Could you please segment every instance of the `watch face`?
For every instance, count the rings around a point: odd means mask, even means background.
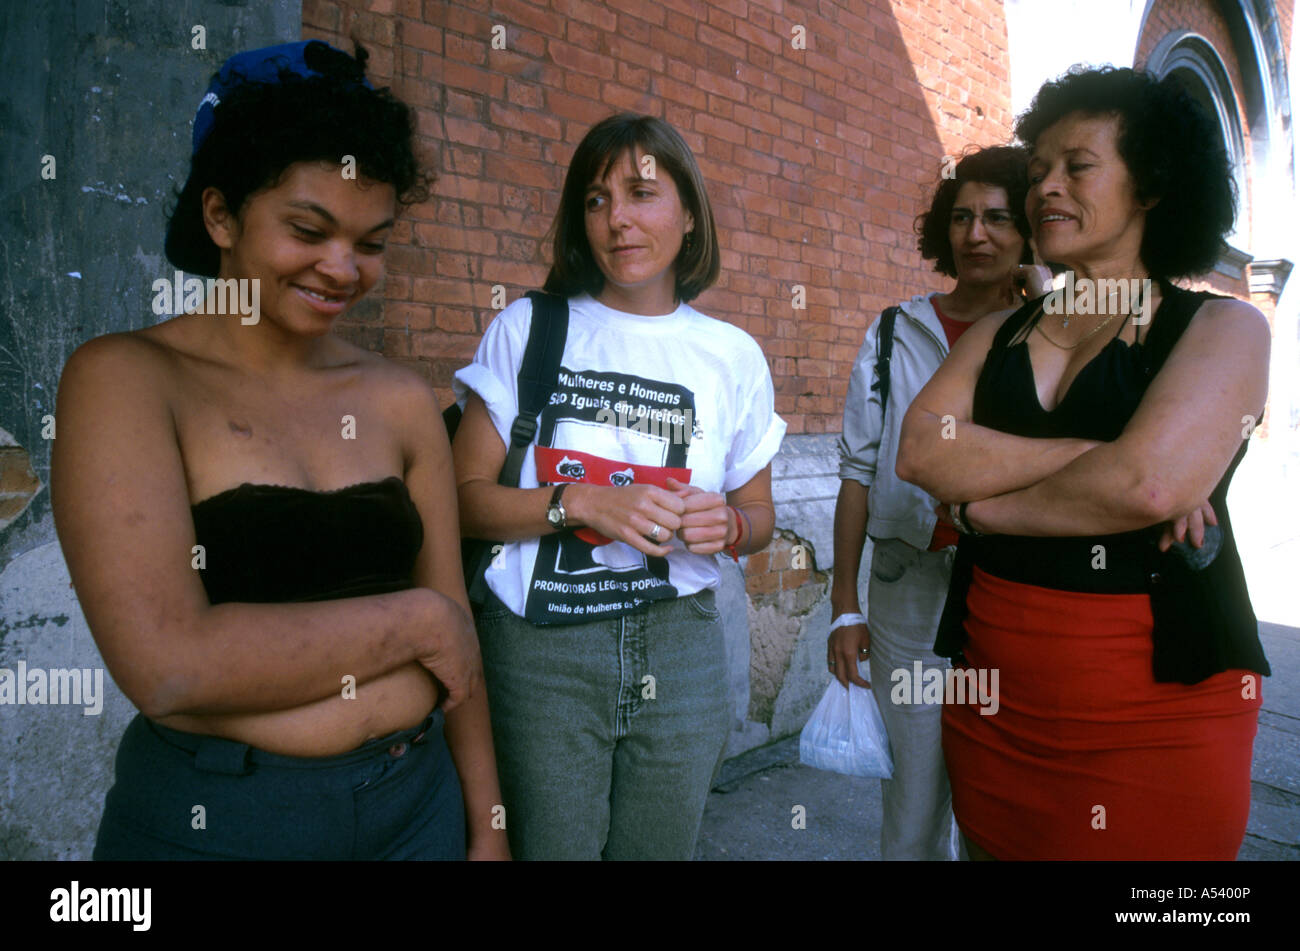
[[[551,525],[558,527],[562,522],[563,516],[558,506],[553,505],[547,509],[547,518]]]

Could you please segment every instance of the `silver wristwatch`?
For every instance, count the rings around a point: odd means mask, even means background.
[[[548,506],[546,516],[549,523],[559,531],[567,527],[567,515],[561,500],[561,495],[569,483],[560,483],[555,489]]]

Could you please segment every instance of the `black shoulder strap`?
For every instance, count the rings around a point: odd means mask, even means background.
[[[1209,300],[1224,299],[1222,295],[1205,292],[1191,292],[1166,283],[1162,288],[1164,298],[1157,313],[1158,317],[1147,330],[1141,350],[1142,365],[1148,378],[1153,378],[1159,371],[1201,305]]]
[[[882,417],[886,411],[890,388],[890,365],[896,320],[901,307],[891,306],[883,311],[879,319],[881,323],[878,329],[877,361],[875,367],[877,379],[872,385],[872,390],[880,393]]]
[[[527,295],[533,304],[528,341],[517,377],[518,385],[519,411],[512,425],[510,446],[498,480],[501,485],[517,487],[527,446],[535,439],[538,417],[555,388],[567,336],[568,304],[564,297],[539,291],[530,291]]]
[[[1008,317],[998,329],[990,346],[990,350],[1010,348],[1013,340],[1019,341],[1027,338],[1044,314],[1046,295],[1026,302],[1017,311]]]

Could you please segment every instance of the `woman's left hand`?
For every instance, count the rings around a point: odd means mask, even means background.
[[[685,510],[681,517],[681,526],[676,533],[691,553],[706,555],[720,552],[732,539],[733,519],[724,494],[709,492],[669,477],[666,482],[666,488],[681,498],[685,504]]]
[[[1190,541],[1193,547],[1199,548],[1204,544],[1205,525],[1217,525],[1217,517],[1209,501],[1205,500],[1195,509],[1178,519],[1165,523],[1161,538],[1158,544],[1159,551],[1166,552],[1176,542]]]
[[[1049,267],[1041,265],[1025,265],[1021,264],[1012,270],[1010,278],[1013,290],[1012,296],[1016,301],[1037,299],[1052,290],[1053,280],[1053,275]]]

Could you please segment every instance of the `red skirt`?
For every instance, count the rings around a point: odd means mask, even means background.
[[[1260,700],[1260,675],[1244,670],[1225,671],[1194,685],[1155,682],[1152,672],[1152,617],[1148,595],[1081,594],[1006,581],[975,568],[968,596],[966,663],[992,684],[992,671],[998,671],[996,711],[984,716],[976,702],[944,704],[942,737],[956,820],[970,840],[998,859],[1235,860],[1245,833],[1250,803],[1250,768]]]

